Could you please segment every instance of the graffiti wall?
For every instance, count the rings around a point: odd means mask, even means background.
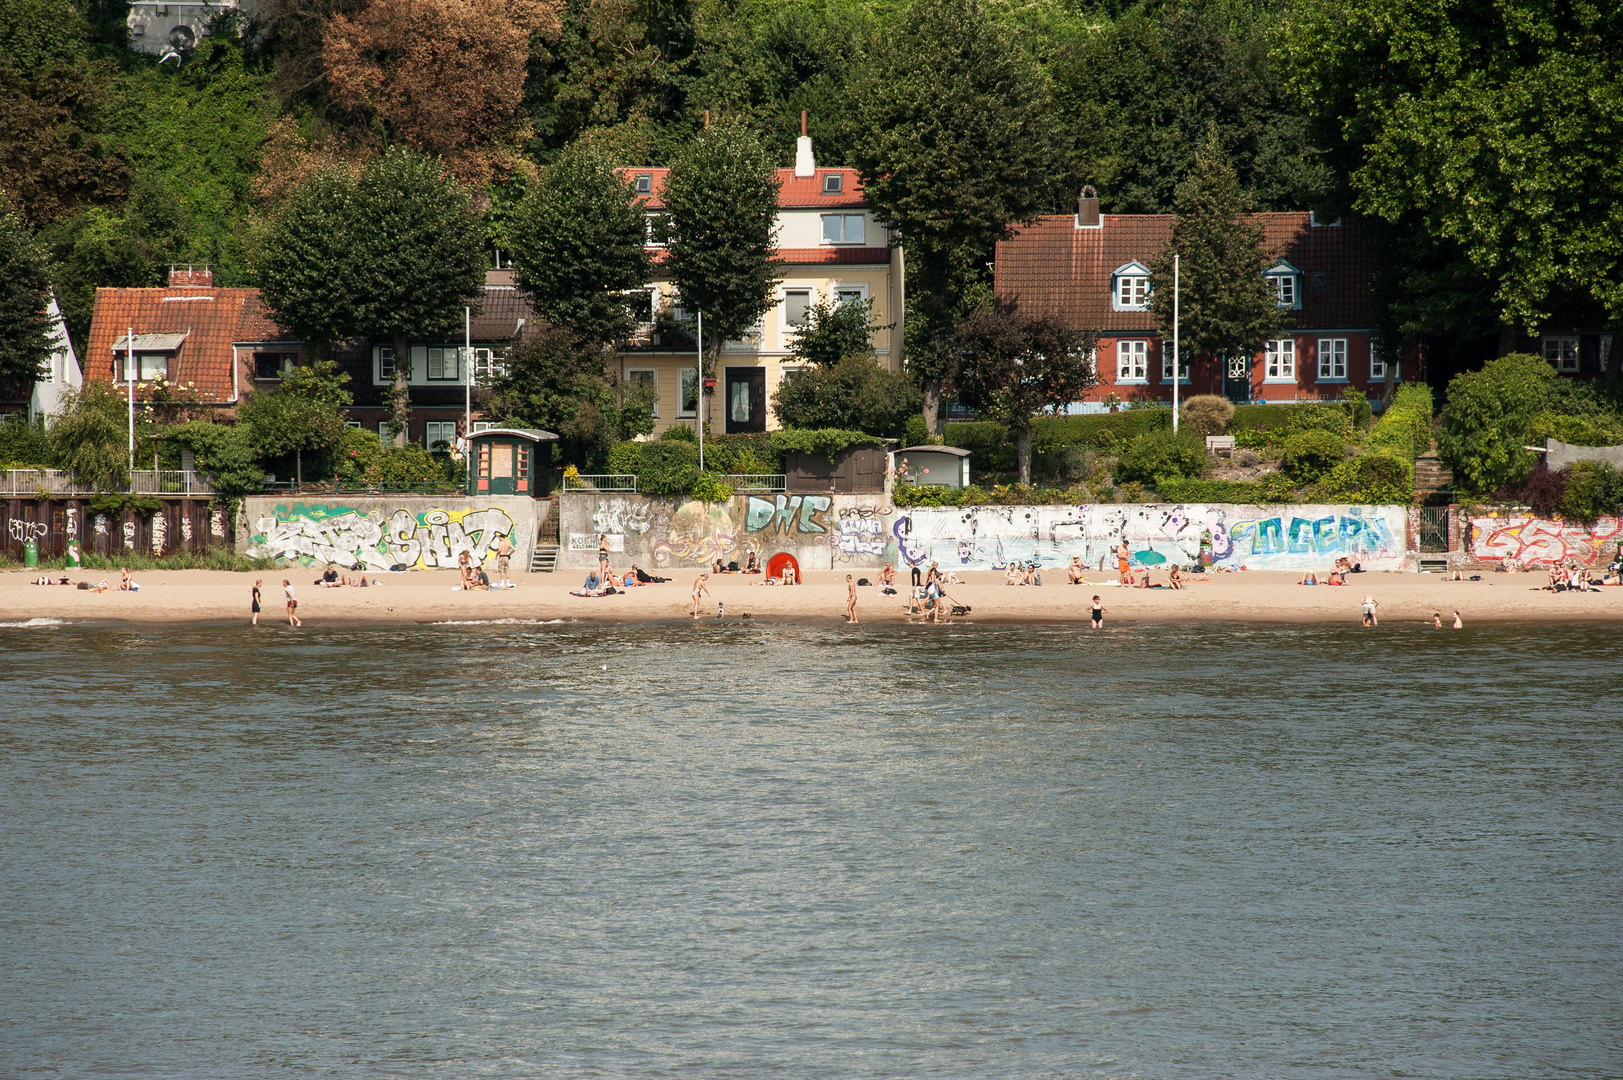
[[[889,527],[905,564],[937,562],[944,568],[980,570],[1004,568],[1012,562],[1036,561],[1043,565],[1065,564],[1076,555],[1091,569],[1115,568],[1117,546],[1125,539],[1136,564],[1197,563],[1205,546],[1215,566],[1264,570],[1328,569],[1342,555],[1372,571],[1406,569],[1404,547],[1406,507],[1193,505],[1145,504],[1014,507],[916,508],[898,511]]]
[[[227,514],[207,499],[176,497],[160,499],[158,511],[145,515],[128,509],[115,513],[96,512],[86,498],[0,499],[0,551],[19,561],[29,540],[36,544],[42,559],[62,558],[71,545],[78,554],[93,554],[112,559],[124,553],[158,557],[234,544],[234,531]]]
[[[1586,566],[1603,568],[1616,558],[1619,544],[1623,542],[1623,518],[1602,517],[1592,527],[1536,517],[1527,512],[1504,511],[1470,518],[1472,557],[1489,563],[1513,560],[1524,566],[1544,566],[1574,560]]]
[[[362,566],[369,570],[455,568],[463,552],[469,553],[475,565],[494,565],[500,538],[506,536],[515,549],[513,569],[527,568],[535,543],[539,515],[546,506],[526,497],[458,500],[401,497],[303,503],[249,498],[244,513],[249,527],[241,548],[247,555],[315,565]]]
[[[893,511],[885,495],[741,495],[721,504],[640,495],[560,494],[560,533],[564,551],[563,566],[595,567],[601,537],[606,539],[616,568],[635,564],[645,569],[707,566],[716,559],[745,564],[752,553],[762,562],[780,551],[793,555],[803,570],[828,570],[847,564],[855,568],[876,568],[897,554],[887,526]]]
[[[895,509],[884,495],[739,496],[718,504],[643,496],[582,493],[560,497],[566,566],[595,567],[600,538],[606,536],[614,565],[696,567],[716,560],[746,562],[751,552],[762,560],[782,550],[795,555],[803,569],[876,568],[888,561],[900,567],[937,561],[944,568],[997,571],[1018,560],[1054,566],[1079,555],[1089,567],[1115,566],[1115,547],[1125,538],[1139,564],[1196,563],[1205,549],[1218,567],[1282,570],[1327,569],[1342,555],[1370,570],[1413,569],[1405,554],[1407,508],[1398,506],[1095,505]]]

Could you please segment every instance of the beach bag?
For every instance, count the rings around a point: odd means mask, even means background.
[[[871,586],[869,579],[865,578],[859,578],[856,583],[859,586]]]

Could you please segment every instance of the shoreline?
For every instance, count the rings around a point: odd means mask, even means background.
[[[0,624],[26,625],[30,619],[138,625],[248,624],[250,588],[257,577],[264,582],[262,624],[287,624],[280,581],[288,577],[297,589],[300,616],[311,627],[571,622],[594,623],[691,622],[690,585],[698,569],[663,570],[673,580],[601,599],[570,596],[579,585],[576,571],[542,575],[515,574],[513,590],[462,593],[454,570],[384,574],[378,587],[323,589],[312,583],[319,570],[303,567],[259,574],[202,570],[138,572],[133,576],[143,587],[139,593],[102,593],[31,584],[41,571],[0,571]],[[1457,609],[1467,627],[1475,623],[1576,624],[1623,622],[1623,587],[1607,587],[1596,593],[1557,594],[1542,590],[1543,574],[1482,573],[1481,580],[1456,582],[1427,574],[1371,573],[1356,575],[1348,586],[1301,586],[1295,573],[1260,571],[1218,574],[1178,590],[1122,588],[1112,576],[1073,587],[1058,568],[1043,586],[1006,586],[996,571],[969,572],[947,594],[973,610],[968,617],[943,621],[991,625],[1087,625],[1091,597],[1098,592],[1106,609],[1105,625],[1151,622],[1250,625],[1359,625],[1362,597],[1374,595],[1382,624],[1429,623],[1432,613],[1441,612],[1446,629]],[[845,626],[845,572],[808,572],[805,585],[757,586],[748,574],[711,577],[699,621],[716,621],[716,604],[725,604],[725,620]],[[897,596],[881,596],[877,585],[858,588],[858,624],[908,624],[905,583]],[[116,575],[67,571],[72,580],[116,580]],[[852,571],[852,575],[877,580],[874,570]]]

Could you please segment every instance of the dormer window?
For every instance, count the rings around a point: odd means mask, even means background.
[[[635,174],[635,192],[638,194],[650,194],[652,190],[652,175],[645,173]]]
[[[1277,263],[1266,272],[1266,280],[1278,307],[1291,310],[1299,309],[1301,305],[1301,272],[1290,264],[1282,261]]]
[[[1148,309],[1151,293],[1151,275],[1147,267],[1136,261],[1117,268],[1113,276],[1113,306],[1115,310],[1144,310]]]
[[[836,173],[825,173],[823,177],[822,193],[826,195],[831,194],[841,194],[843,190],[843,175]]]

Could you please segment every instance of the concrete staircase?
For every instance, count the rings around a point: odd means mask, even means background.
[[[551,573],[556,571],[560,550],[558,514],[559,510],[557,496],[553,495],[546,501],[535,547],[529,569],[530,573]]]
[[[1418,494],[1452,490],[1452,473],[1440,460],[1435,451],[1429,451],[1418,456],[1415,462],[1415,489]]]

